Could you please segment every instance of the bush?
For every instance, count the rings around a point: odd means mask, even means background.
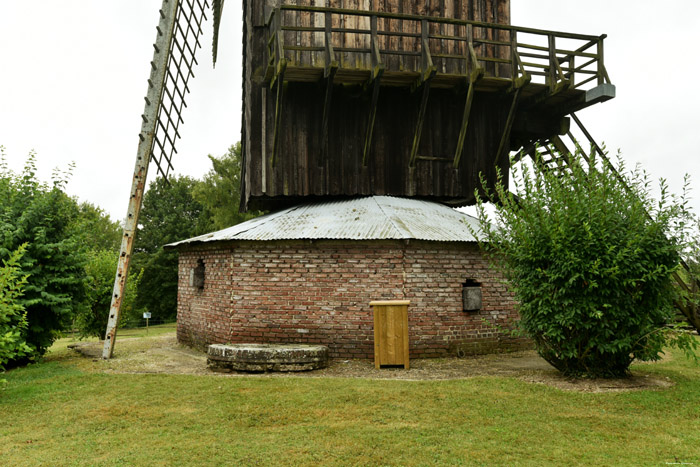
[[[677,268],[684,240],[684,231],[689,215],[684,194],[680,199],[669,195],[662,180],[660,201],[656,203],[650,197],[648,176],[638,169],[626,176],[624,164],[618,160],[616,171],[606,165],[600,170],[582,168],[580,154],[571,156],[570,174],[562,176],[537,164],[533,170],[526,167],[514,175],[515,197],[501,184],[488,197],[500,200],[495,206],[494,224],[480,199],[478,205],[478,215],[485,240],[481,245],[502,269],[519,303],[522,329],[534,340],[539,355],[566,375],[585,375],[593,377],[616,377],[626,374],[633,360],[656,360],[671,337],[665,327],[673,315],[674,289],[671,274]]]
[[[26,248],[26,243],[14,251],[7,260],[3,261],[3,265],[0,269],[0,370],[4,369],[4,365],[9,361],[28,355],[32,351],[23,338],[27,327],[26,314],[23,306],[19,301],[27,281],[27,276],[21,274],[18,263]]]
[[[0,259],[6,259],[21,245],[27,243],[26,250],[18,264],[22,275],[29,275],[22,297],[16,300],[26,311],[27,327],[23,335],[35,356],[42,355],[70,322],[78,305],[82,301],[84,289],[84,249],[77,236],[72,233],[72,224],[78,215],[78,204],[64,193],[63,189],[69,174],[54,172],[53,183],[49,185],[36,180],[35,154],[30,154],[22,173],[16,175],[7,168],[2,146],[0,148],[0,250]]]
[[[87,276],[85,299],[76,315],[76,324],[80,332],[80,337],[103,337],[106,330],[118,260],[118,255],[109,249],[91,253],[85,267]],[[126,288],[123,297],[120,322],[124,323],[131,317],[135,315],[135,306],[136,292],[140,276],[137,271],[132,271],[127,280]]]

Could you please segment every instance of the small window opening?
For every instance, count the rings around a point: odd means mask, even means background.
[[[203,259],[198,259],[197,265],[193,270],[193,275],[192,286],[199,290],[204,290],[205,272],[205,267]]]
[[[463,302],[463,311],[468,312],[479,311],[482,307],[482,296],[481,283],[478,282],[472,279],[467,279],[463,284],[462,294]]]

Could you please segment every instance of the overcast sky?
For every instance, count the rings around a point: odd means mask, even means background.
[[[41,178],[49,181],[52,168],[66,169],[72,160],[77,164],[67,189],[70,194],[104,208],[116,221],[124,219],[140,128],[160,0],[0,0],[0,145],[5,146],[9,167],[20,171],[30,150],[37,151]],[[511,0],[513,25],[597,35],[609,34],[605,44],[605,62],[612,81],[617,87],[617,98],[578,113],[595,138],[613,150],[621,149],[629,166],[640,163],[656,178],[665,177],[673,191],[680,191],[684,173],[691,174],[695,187],[693,206],[700,213],[700,150],[695,142],[700,132],[699,98],[692,85],[700,72],[695,46],[700,42],[700,2],[693,0],[583,0]],[[200,177],[211,168],[206,154],[221,155],[240,138],[241,98],[242,23],[239,0],[228,0],[223,16],[217,68],[211,69],[211,22],[207,23],[189,98],[174,163],[177,173]],[[153,167],[148,180],[156,176]]]

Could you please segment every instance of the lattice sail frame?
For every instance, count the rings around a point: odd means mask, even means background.
[[[187,107],[185,97],[190,91],[188,85],[189,79],[194,77],[193,66],[197,65],[196,52],[201,46],[199,39],[202,32],[202,23],[206,20],[205,9],[209,7],[207,0],[180,0],[175,15],[173,33],[170,43],[164,83],[162,89],[154,145],[152,149],[151,158],[156,165],[160,174],[166,179],[173,167],[172,159],[177,150],[175,146],[176,140],[180,138],[179,125],[183,122],[182,115],[183,109]]]
[[[184,98],[189,92],[188,81],[195,76],[191,70],[196,63],[196,50],[201,47],[199,40],[202,30],[202,24],[206,20],[205,9],[209,7],[207,0],[163,0],[160,15],[150,73],[139,141],[131,191],[120,251],[103,350],[103,358],[108,359],[112,356],[130,262],[133,251],[133,244],[146,183],[149,162],[153,159],[159,173],[166,179],[173,167],[171,158],[177,153],[176,142],[180,137],[179,126],[183,122],[182,113],[187,106]]]

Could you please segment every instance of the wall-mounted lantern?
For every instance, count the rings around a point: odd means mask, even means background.
[[[482,307],[482,291],[480,283],[471,279],[467,279],[463,284],[462,294],[463,302],[463,311],[479,311]]]

